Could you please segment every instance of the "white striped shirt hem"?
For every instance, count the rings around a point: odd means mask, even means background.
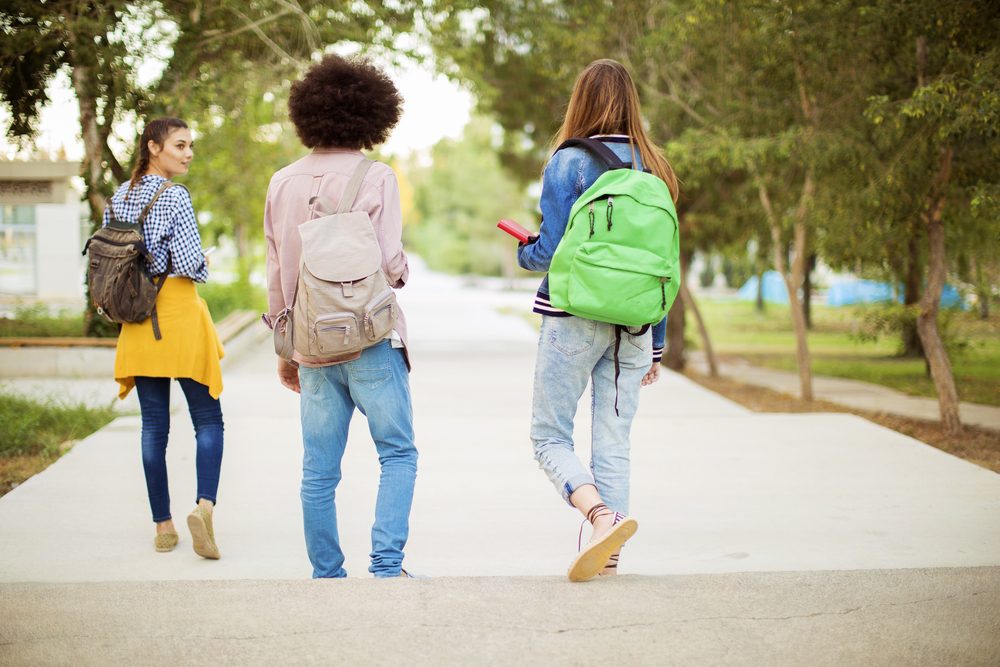
[[[541,292],[536,293],[533,311],[540,314],[554,316],[569,316],[569,313],[563,310],[553,307],[549,299],[544,296]]]

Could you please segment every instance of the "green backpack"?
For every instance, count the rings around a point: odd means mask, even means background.
[[[680,288],[679,239],[677,217],[671,194],[663,181],[651,173],[633,169],[599,140],[576,138],[565,141],[557,150],[572,146],[583,147],[599,157],[608,168],[577,200],[571,210],[566,230],[555,251],[548,274],[551,305],[579,317],[630,327],[640,327],[660,322],[671,306]]]

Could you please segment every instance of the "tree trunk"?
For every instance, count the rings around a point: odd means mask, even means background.
[[[807,330],[812,330],[811,303],[811,297],[812,285],[811,276],[816,264],[817,258],[816,253],[810,253],[805,268],[803,284],[803,311]]]
[[[979,310],[979,316],[981,320],[988,320],[990,316],[990,302],[991,292],[989,282],[983,275],[982,262],[977,260],[975,266],[975,289]]]
[[[686,302],[682,299],[676,299],[672,305],[667,318],[667,341],[663,364],[672,370],[679,372],[686,367],[686,345],[685,341],[686,321]],[[682,250],[679,258],[681,263],[680,275],[681,290],[685,287],[688,276],[688,272],[693,255],[693,251]]]
[[[961,430],[958,395],[950,362],[939,332],[937,319],[941,295],[947,274],[945,236],[942,220],[946,186],[950,178],[953,150],[949,147],[942,151],[941,161],[929,199],[928,211],[924,215],[924,221],[927,227],[929,258],[927,287],[920,302],[920,312],[917,319],[917,327],[938,396],[942,425],[948,434],[958,434]]]
[[[764,290],[764,277],[765,269],[761,268],[757,273],[758,280],[755,303],[755,307],[758,312],[762,313],[765,311]]]
[[[707,328],[696,302],[684,283],[682,283],[680,290],[681,299],[694,316],[698,328],[702,346],[709,371],[709,376],[715,378],[719,376],[717,361]]]
[[[686,367],[685,341],[686,315],[685,308],[686,304],[683,299],[676,299],[672,305],[667,317],[666,348],[664,354],[663,363],[672,370],[680,372]],[[686,289],[683,279],[681,285],[681,290]]]
[[[102,163],[103,149],[97,122],[96,100],[92,93],[91,68],[77,62],[72,68],[72,77],[75,93],[79,102],[81,131],[84,145],[83,174],[86,186],[86,196],[90,207],[91,221],[95,227],[101,224],[105,203],[102,191],[104,172]]]
[[[104,144],[97,120],[97,103],[93,93],[92,70],[90,66],[76,61],[71,68],[74,90],[79,102],[81,132],[84,144],[83,175],[85,183],[85,194],[90,210],[91,229],[95,230],[101,225],[105,203],[103,155],[104,155]],[[84,333],[88,336],[111,337],[117,335],[118,326],[98,315],[90,298],[89,287],[85,287]]]
[[[808,203],[814,192],[814,183],[811,169],[806,174],[794,225],[795,252],[790,275],[786,270],[786,265],[781,238],[781,229],[780,222],[774,212],[767,189],[762,181],[758,181],[758,193],[770,225],[776,268],[782,276],[786,286],[796,339],[796,357],[800,382],[800,395],[803,400],[813,400],[811,361],[808,349],[807,334],[803,309],[798,296],[798,288],[802,283],[805,266],[806,230],[805,219]]]
[[[238,281],[242,284],[249,285],[252,261],[252,250],[246,223],[241,222],[234,225],[234,237],[237,255]]]
[[[904,287],[904,306],[914,306],[920,302],[921,298],[920,290],[921,286],[923,269],[920,259],[919,239],[916,234],[911,234],[907,242],[907,248],[906,269]],[[908,318],[903,321],[901,334],[902,338],[902,356],[909,358],[926,358],[917,330],[916,321]]]
[[[755,261],[756,275],[758,279],[755,303],[755,308],[758,313],[765,313],[765,304],[763,290],[764,273],[767,269],[766,251],[765,247],[766,243],[764,238],[759,238],[755,253]]]

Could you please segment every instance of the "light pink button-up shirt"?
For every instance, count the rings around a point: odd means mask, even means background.
[[[301,240],[297,227],[309,218],[309,199],[318,193],[338,206],[343,191],[363,156],[360,151],[345,149],[318,149],[275,173],[269,185],[264,215],[264,230],[267,246],[268,315],[272,321],[294,298],[301,258]],[[368,212],[382,251],[382,268],[391,286],[401,289],[409,275],[408,261],[401,242],[402,222],[399,189],[393,169],[380,162],[375,162],[368,171],[351,210]],[[405,348],[407,343],[405,317],[400,309],[395,328]],[[360,356],[356,354],[348,358],[332,358],[329,363],[341,362]]]

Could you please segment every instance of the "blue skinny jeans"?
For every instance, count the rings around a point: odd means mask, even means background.
[[[171,520],[166,454],[170,424],[170,378],[136,376],[135,384],[140,404],[142,427],[141,440],[143,464],[150,506],[154,523]],[[188,378],[177,378],[185,395],[196,436],[197,503],[201,498],[216,503],[223,449],[223,434],[224,428],[220,400],[211,397],[207,386]]]

